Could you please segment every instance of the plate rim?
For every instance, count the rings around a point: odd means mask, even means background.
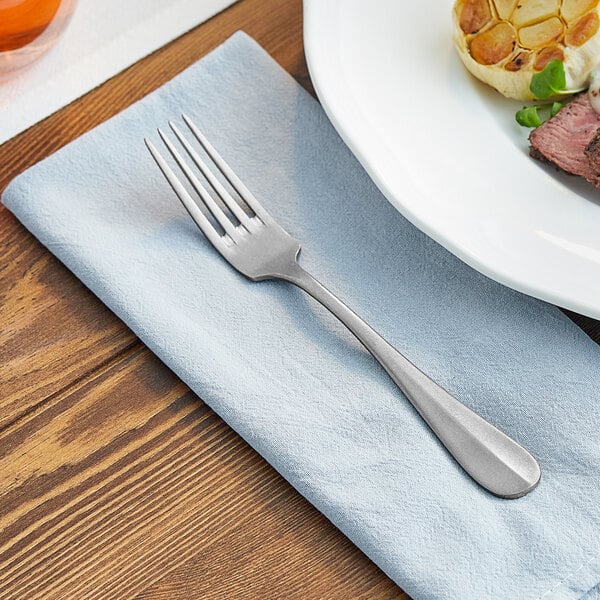
[[[318,28],[313,26],[318,11],[316,7],[322,0],[303,0],[303,36],[305,56],[311,80],[320,104],[337,132],[383,195],[398,211],[420,230],[468,265],[484,275],[506,286],[533,297],[552,304],[600,320],[600,306],[564,293],[559,289],[539,284],[534,285],[512,275],[509,269],[485,261],[473,251],[456,240],[433,227],[408,207],[388,185],[385,179],[379,172],[376,164],[363,151],[352,130],[339,115],[335,109],[328,92],[327,76],[323,73],[325,69],[315,57],[317,43],[313,43],[313,38],[316,34]],[[335,6],[339,6],[340,0],[330,0],[319,7],[332,11]]]

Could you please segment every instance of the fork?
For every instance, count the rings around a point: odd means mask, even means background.
[[[252,281],[271,279],[284,280],[301,288],[333,313],[356,337],[382,366],[462,468],[480,485],[496,496],[504,498],[519,498],[535,488],[541,476],[539,464],[526,449],[460,402],[420,370],[339,299],[298,264],[301,245],[278,224],[237,176],[188,116],[183,114],[183,120],[214,166],[212,170],[176,125],[169,121],[171,130],[197,169],[191,168],[169,137],[159,127],[158,132],[165,146],[212,218],[207,216],[150,140],[144,139],[147,147],[168,182],[198,227],[214,247],[231,266]],[[243,208],[212,171],[216,168],[247,207]],[[198,178],[197,171],[204,177],[204,183]],[[212,195],[205,186],[207,182],[212,189]]]

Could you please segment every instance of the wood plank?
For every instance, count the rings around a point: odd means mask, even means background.
[[[137,341],[135,336],[78,281],[3,209],[0,215],[0,254],[2,261],[0,272],[0,430],[51,399],[53,395],[124,351]]]
[[[233,529],[220,539],[137,596],[135,600],[188,600],[192,598],[218,600],[266,598],[270,600],[311,599],[346,600],[350,598],[367,598],[381,600],[410,600],[407,596],[372,563],[366,568],[361,567],[364,557],[322,517],[314,520],[310,505],[297,494],[282,493],[280,497],[273,494],[273,498],[268,504],[267,510],[260,510],[251,521]],[[295,517],[290,519],[290,510],[295,512]]]
[[[586,332],[589,337],[597,343],[600,343],[600,321],[593,319],[589,317],[577,314],[570,311],[564,310],[563,312],[581,328]]]
[[[6,600],[133,598],[346,598],[364,595],[380,599],[407,597],[316,511],[146,349],[135,350],[113,365],[0,435],[0,597]]]

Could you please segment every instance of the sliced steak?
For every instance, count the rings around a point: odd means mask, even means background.
[[[600,173],[600,129],[598,129],[586,147],[584,151],[585,153],[591,168],[595,170],[598,173]]]
[[[600,189],[600,142],[593,142],[600,127],[600,115],[594,111],[589,101],[588,95],[585,91],[577,96],[553,117],[531,132],[529,139],[531,144],[530,153],[532,157],[549,162],[568,173],[581,176],[591,183]]]

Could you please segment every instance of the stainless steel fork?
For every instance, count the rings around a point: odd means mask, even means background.
[[[516,498],[531,492],[540,479],[540,466],[526,449],[461,403],[421,371],[340,300],[300,266],[297,260],[301,244],[280,227],[216,151],[187,115],[181,116],[214,165],[250,210],[245,210],[221,182],[175,124],[168,123],[179,142],[222,203],[217,202],[163,131],[157,130],[164,144],[214,220],[214,224],[201,209],[150,140],[144,140],[158,166],[196,224],[220,254],[236,269],[251,280],[280,279],[298,286],[331,311],[358,339],[379,362],[455,459],[474,480],[495,495],[505,498]]]

